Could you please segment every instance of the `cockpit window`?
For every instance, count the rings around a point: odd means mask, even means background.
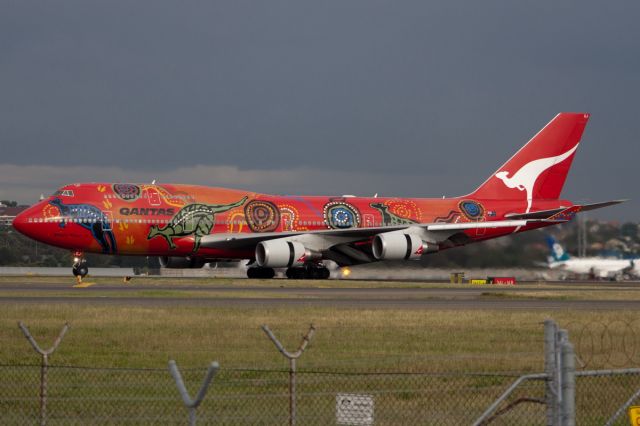
[[[64,196],[73,197],[74,195],[74,194],[73,190],[72,190],[66,189],[68,190],[58,190],[52,195],[57,196]]]

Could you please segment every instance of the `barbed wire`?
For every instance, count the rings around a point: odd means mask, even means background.
[[[629,321],[620,319],[606,322],[602,321],[591,321],[586,323],[570,322],[565,325],[570,332],[570,338],[574,345],[579,367],[583,369],[608,367],[619,368],[640,366],[640,318]]]

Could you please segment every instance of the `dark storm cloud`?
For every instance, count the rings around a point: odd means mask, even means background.
[[[561,110],[589,111],[593,114],[564,193],[566,197],[604,199],[623,196],[637,198],[633,150],[640,131],[637,103],[640,98],[640,30],[637,24],[639,2],[450,2],[349,0],[320,2],[240,1],[218,2],[3,2],[0,17],[0,165],[92,166],[113,167],[135,176],[173,173],[195,165],[228,166],[251,171],[305,170],[337,171],[347,180],[344,192],[376,192],[381,183],[366,179],[375,173],[385,177],[385,188],[396,188],[395,194],[422,196],[456,195],[468,192]],[[609,211],[608,216],[637,219],[638,202]],[[287,190],[303,193],[322,185],[301,180]]]

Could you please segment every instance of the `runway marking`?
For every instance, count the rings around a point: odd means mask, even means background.
[[[90,282],[84,282],[73,285],[72,287],[77,288],[86,288],[91,286],[95,284],[96,283]]]

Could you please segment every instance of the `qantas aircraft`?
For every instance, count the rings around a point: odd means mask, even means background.
[[[331,260],[342,266],[387,260],[414,260],[437,251],[569,221],[577,212],[617,204],[621,200],[585,205],[576,205],[559,197],[589,116],[585,113],[560,113],[472,193],[461,197],[436,199],[336,196],[276,196],[240,190],[176,184],[84,183],[67,185],[16,217],[12,225],[22,233],[41,242],[67,249],[74,253],[73,274],[82,277],[89,272],[82,253],[158,256],[162,266],[170,268],[196,268],[216,259],[249,259],[248,278],[273,278],[275,268],[286,268],[288,278],[328,278],[330,274],[322,260]]]

